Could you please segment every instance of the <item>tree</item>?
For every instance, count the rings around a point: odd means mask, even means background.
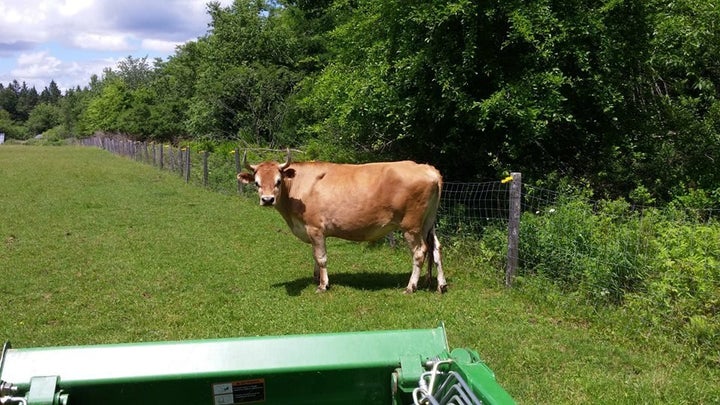
[[[29,130],[31,134],[41,134],[48,130],[62,124],[62,111],[59,106],[47,103],[40,103],[31,112],[25,125]]]
[[[58,104],[62,96],[62,93],[54,80],[52,80],[49,84],[40,94],[39,98],[39,102],[43,103],[54,104]]]
[[[81,127],[84,133],[91,133],[97,131],[122,132],[124,125],[122,118],[125,113],[130,107],[132,97],[127,85],[124,81],[116,78],[104,82],[100,93],[96,96],[92,97],[80,118]]]
[[[0,133],[4,133],[8,139],[17,139],[21,140],[26,139],[30,136],[29,135],[26,129],[20,125],[14,122],[10,113],[4,109],[0,107]]]
[[[210,34],[199,41],[197,48],[202,55],[194,95],[191,101],[188,119],[188,130],[198,136],[210,136],[223,139],[235,139],[249,136],[249,140],[272,144],[278,142],[287,98],[292,94],[295,85],[301,77],[296,66],[297,58],[296,36],[281,17],[282,9],[277,3],[261,0],[236,0],[231,7],[223,8],[217,3],[212,3],[207,7],[212,20]]]
[[[554,172],[569,175],[597,173],[608,177],[607,167],[617,156],[609,153],[617,148],[630,148],[623,136],[634,124],[629,118],[638,110],[629,101],[634,98],[635,82],[648,51],[649,28],[644,7],[632,2],[553,2],[546,0],[500,2],[444,1],[408,2],[367,0],[358,2],[356,11],[330,34],[334,58],[313,83],[305,101],[319,118],[306,129],[331,142],[342,142],[345,147],[391,158],[411,158],[435,162],[449,178],[494,177],[499,170],[524,170],[532,177]]]
[[[0,88],[0,109],[4,110],[10,114],[11,119],[15,120],[18,119],[17,108],[18,99],[20,90],[20,85],[15,79],[12,83],[8,83],[7,87]]]
[[[39,99],[39,95],[34,87],[28,88],[25,82],[23,82],[18,95],[16,108],[17,116],[18,121],[24,121],[28,119],[30,113],[35,107],[38,103]]]
[[[122,60],[117,63],[117,70],[113,72],[122,80],[124,81],[131,90],[134,90],[149,84],[153,77],[154,71],[151,65],[147,61],[147,56],[140,58],[133,58],[131,55]]]
[[[155,97],[155,102],[150,111],[153,126],[152,133],[146,134],[157,140],[168,140],[180,137],[190,137],[187,127],[190,103],[195,94],[195,90],[198,79],[198,70],[202,62],[201,58],[200,45],[195,41],[191,41],[177,48],[176,53],[166,61],[156,61],[155,74],[149,88]]]
[[[651,41],[652,51],[647,64],[647,91],[645,99],[647,107],[646,130],[642,139],[642,158],[636,166],[645,183],[658,195],[666,199],[676,195],[685,193],[687,188],[708,190],[719,196],[720,172],[718,161],[720,157],[720,68],[717,62],[720,51],[720,29],[717,24],[720,19],[720,10],[714,4],[698,0],[683,0],[669,3],[658,1],[650,2],[654,36]]]
[[[59,105],[61,112],[62,120],[62,124],[65,128],[66,132],[70,135],[78,136],[83,135],[88,135],[89,133],[83,133],[80,121],[82,115],[88,104],[90,94],[88,89],[83,90],[79,86],[74,89],[67,90],[64,96],[60,100]]]

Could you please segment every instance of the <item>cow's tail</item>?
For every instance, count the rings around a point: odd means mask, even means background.
[[[431,282],[433,265],[436,261],[436,244],[437,240],[436,233],[437,212],[439,207],[442,189],[442,179],[438,172],[438,178],[436,184],[436,189],[431,198],[429,206],[429,214],[427,219],[429,223],[427,228],[427,232],[425,236],[425,240],[427,249],[426,253],[427,271],[427,279],[428,283]]]
[[[435,242],[435,226],[433,225],[430,229],[426,236],[426,245],[427,249],[426,253],[427,273],[427,279],[428,283],[432,280],[432,272],[434,260]]]

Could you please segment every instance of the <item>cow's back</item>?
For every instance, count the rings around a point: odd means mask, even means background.
[[[295,171],[293,177],[286,179],[287,203],[284,208],[277,207],[291,226],[297,227],[298,221],[322,229],[326,236],[334,236],[354,240],[374,240],[393,230],[430,220],[434,222],[442,182],[440,174],[434,167],[409,161],[396,162],[386,162],[357,165],[311,162],[293,163],[289,168]]]

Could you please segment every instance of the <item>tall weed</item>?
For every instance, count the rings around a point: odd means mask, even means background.
[[[628,300],[628,307],[638,314],[643,323],[660,328],[677,336],[696,349],[696,354],[702,358],[720,365],[720,227],[716,224],[704,224],[663,221],[657,224],[656,230],[657,236],[654,240],[653,272],[649,274],[645,281],[645,288],[642,294],[632,294]]]
[[[642,222],[629,212],[629,205],[621,201],[607,201],[594,206],[579,197],[563,197],[557,204],[542,211],[526,212],[521,219],[520,257],[524,273],[538,273],[553,280],[568,290],[578,290],[594,301],[613,303],[621,303],[625,294],[641,287],[642,281],[648,270],[647,259],[641,245],[646,245]]]
[[[636,210],[623,200],[605,201],[591,203],[581,196],[568,196],[560,199],[555,205],[533,212],[525,212],[521,218],[520,247],[521,276],[537,275],[552,281],[567,293],[577,294],[593,305],[612,305],[623,306],[647,326],[661,329],[693,346],[701,357],[720,363],[720,225],[711,221],[705,221],[706,215],[680,211],[673,204],[664,210],[650,209]]]

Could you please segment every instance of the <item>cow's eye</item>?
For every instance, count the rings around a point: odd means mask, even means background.
[[[275,187],[279,187],[281,183],[281,179],[277,179],[276,184],[275,182]]]
[[[260,186],[259,182],[257,182],[256,180],[255,184],[259,189]]]

